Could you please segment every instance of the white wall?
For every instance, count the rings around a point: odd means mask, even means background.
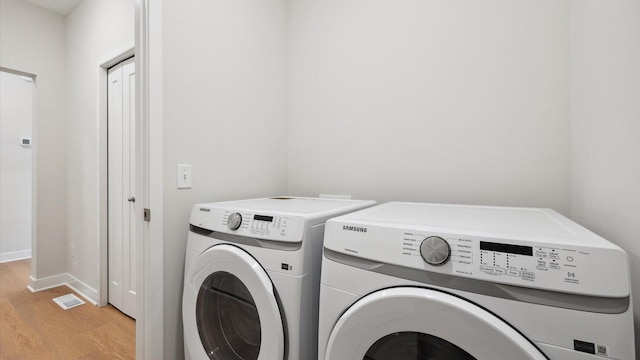
[[[286,133],[285,110],[286,0],[253,1],[249,0],[201,0],[197,1],[163,1],[163,79],[164,213],[164,359],[181,359],[183,354],[181,304],[185,251],[191,207],[194,203],[280,194],[286,191]],[[176,167],[178,163],[192,164],[193,186],[190,190],[176,190]]]
[[[36,243],[33,249],[32,268],[32,276],[36,279],[41,279],[66,272],[66,242],[67,230],[66,226],[67,160],[66,144],[67,140],[66,105],[66,94],[65,33],[64,18],[26,2],[17,0],[0,0],[0,67],[16,70],[36,75],[36,122],[33,130],[35,165],[35,202]]]
[[[572,218],[602,236],[624,248],[628,252],[631,262],[632,285],[635,315],[636,351],[640,357],[640,1],[621,1],[573,0],[571,4],[571,109],[571,214]]]
[[[558,1],[527,1],[493,0],[480,3],[407,0],[391,3],[378,0],[290,1],[274,18],[272,2],[246,8],[247,1],[184,2],[163,0],[163,108],[157,107],[164,119],[164,214],[164,358],[182,358],[180,303],[184,251],[190,206],[196,202],[265,195],[287,189],[290,194],[313,195],[320,193],[349,194],[359,198],[476,203],[552,207],[626,248],[631,253],[636,303],[638,298],[638,156],[638,69],[637,4]],[[264,110],[268,104],[256,95],[261,95],[273,103],[283,93],[288,125],[283,128],[276,110],[259,122],[252,110]],[[175,189],[175,163],[194,164],[194,189],[179,191]],[[260,123],[263,133],[271,124],[273,132],[263,138],[248,130]],[[286,50],[284,60],[272,45]],[[280,90],[265,92],[265,84]],[[267,64],[280,71],[264,71]],[[288,141],[286,151],[276,147]],[[278,19],[268,27],[265,19]],[[283,91],[280,76],[287,80]],[[279,158],[286,152],[288,163]],[[284,31],[286,42],[279,41]]]
[[[0,199],[0,262],[31,257],[32,237],[32,147],[22,146],[20,138],[31,138],[33,118],[33,99],[34,87],[32,78],[0,71]]]
[[[120,54],[134,47],[134,23],[135,5],[133,0],[83,0],[66,19],[67,53],[69,74],[68,79],[69,88],[67,105],[69,114],[67,155],[69,164],[68,175],[68,244],[75,244],[76,257],[71,257],[71,253],[65,254],[68,264],[68,272],[91,288],[97,290],[100,284],[100,208],[107,205],[100,202],[100,146],[106,138],[106,133],[101,131],[99,102],[100,80],[100,66]]]
[[[566,214],[569,208],[568,97],[568,3],[564,1],[524,1],[496,0],[477,2],[408,0],[401,1],[367,0],[346,0],[308,1],[290,1],[288,37],[288,91],[289,153],[288,186],[291,194],[314,195],[319,193],[344,194],[385,202],[391,200],[535,206],[552,208]]]

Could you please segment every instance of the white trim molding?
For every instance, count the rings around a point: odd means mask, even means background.
[[[4,253],[0,253],[0,263],[2,263],[20,260],[27,259],[32,257],[32,252],[29,248],[29,250],[24,250],[13,252]]]
[[[142,200],[144,208],[151,209],[151,221],[143,224],[143,238],[138,247],[138,283],[143,285],[138,287],[138,306],[140,310],[136,319],[136,359],[164,359],[164,324],[163,227],[163,148],[162,61],[162,1],[150,0],[136,0],[136,47],[137,117],[142,129],[142,167],[143,171],[142,182]]]
[[[64,273],[40,279],[37,279],[32,276],[29,277],[30,281],[28,288],[31,292],[37,292],[61,286],[65,286],[76,292],[88,301],[94,305],[98,304],[98,291],[84,283],[69,273]]]

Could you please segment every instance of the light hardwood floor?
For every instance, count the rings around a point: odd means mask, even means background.
[[[35,293],[28,290],[30,270],[30,260],[22,260],[0,264],[0,360],[45,359],[135,359],[135,321],[120,312],[112,306],[98,307],[89,303],[67,310],[62,309],[52,299],[58,296],[73,293],[71,289],[63,286]]]

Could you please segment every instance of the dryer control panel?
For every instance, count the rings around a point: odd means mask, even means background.
[[[304,220],[300,217],[261,213],[260,214],[243,210],[239,210],[212,208],[203,206],[192,212],[190,222],[192,225],[214,231],[261,239],[288,242],[298,242],[302,241],[304,229]]]
[[[410,229],[399,227],[347,222],[342,222],[334,219],[327,222],[324,245],[327,249],[374,261],[433,272],[521,286],[572,293],[609,297],[624,297],[629,295],[629,279],[619,274],[628,274],[628,262],[626,253],[620,249],[583,246],[561,242],[528,241],[419,229]]]
[[[239,231],[242,233],[250,233],[256,236],[279,236],[286,237],[289,222],[293,222],[293,219],[289,217],[278,216],[259,214],[244,212],[237,212],[225,211],[222,220],[222,225],[233,231]]]

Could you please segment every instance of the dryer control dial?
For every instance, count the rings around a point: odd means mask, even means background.
[[[420,253],[424,261],[425,261],[431,265],[442,265],[446,263],[449,259],[451,254],[451,250],[449,245],[446,240],[440,237],[436,236],[430,236],[423,240],[420,246]]]
[[[241,214],[236,212],[237,213],[234,213],[230,214],[227,220],[227,225],[229,229],[233,230],[237,230],[241,226],[242,222],[242,216]]]

